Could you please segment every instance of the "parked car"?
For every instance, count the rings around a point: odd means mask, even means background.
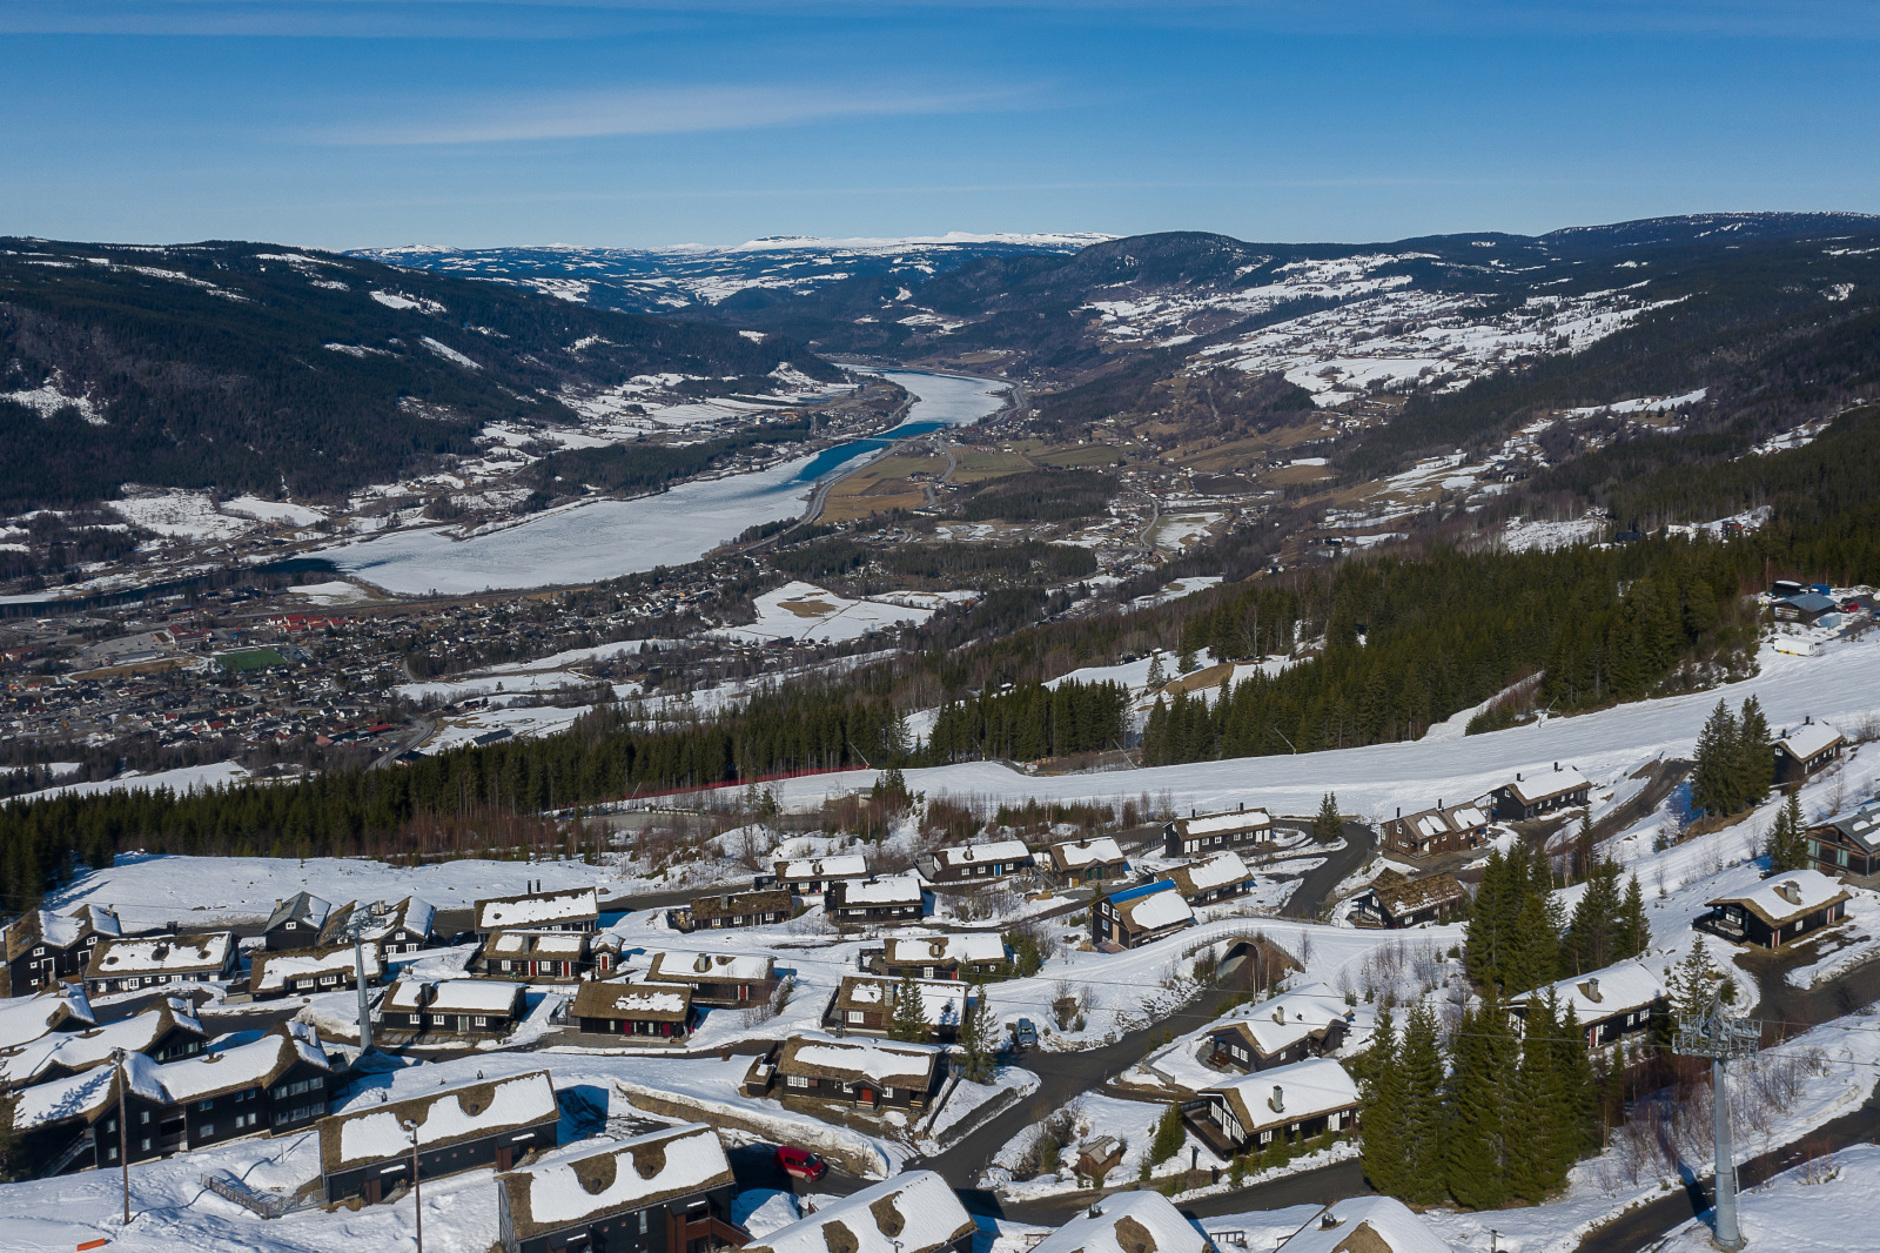
[[[1014,1044],[1021,1050],[1036,1048],[1038,1041],[1038,1035],[1034,1024],[1027,1018],[1019,1018],[1013,1028]]]
[[[827,1165],[819,1155],[799,1147],[785,1145],[777,1147],[776,1154],[779,1166],[790,1176],[813,1182],[821,1179],[827,1172]]]

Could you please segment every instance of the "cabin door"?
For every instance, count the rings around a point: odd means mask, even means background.
[[[366,1179],[364,1193],[367,1205],[376,1205],[382,1200],[382,1190],[381,1181],[377,1176]]]
[[[506,1145],[498,1147],[496,1157],[496,1170],[501,1171],[508,1171],[513,1165],[514,1150],[512,1146]]]

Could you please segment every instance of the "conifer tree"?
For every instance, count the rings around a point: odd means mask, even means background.
[[[1445,1169],[1447,1120],[1443,1106],[1444,1069],[1433,1014],[1426,1004],[1419,1001],[1408,1013],[1400,1055],[1404,1092],[1402,1130],[1402,1198],[1415,1204],[1434,1204],[1447,1194]]]
[[[1560,1029],[1553,995],[1529,998],[1515,1083],[1515,1103],[1525,1121],[1522,1134],[1513,1141],[1509,1158],[1508,1184],[1511,1194],[1534,1205],[1543,1201],[1549,1189],[1563,1182],[1571,1157],[1563,1164],[1561,1160],[1567,1136],[1564,1130],[1569,1118],[1563,1080],[1557,1070],[1554,1046]]]
[[[1170,1101],[1157,1123],[1155,1134],[1150,1148],[1149,1159],[1152,1164],[1158,1165],[1172,1158],[1180,1151],[1186,1136],[1186,1131],[1182,1121],[1180,1106]]]
[[[1778,815],[1769,839],[1770,872],[1774,874],[1806,868],[1810,860],[1807,851],[1806,824],[1802,814],[1798,788],[1791,788]]]
[[[1524,1118],[1509,1107],[1519,1050],[1509,1025],[1507,1011],[1491,990],[1476,1009],[1465,1015],[1452,1044],[1453,1059],[1445,1101],[1450,1115],[1446,1176],[1449,1193],[1462,1205],[1478,1210],[1501,1207],[1506,1201],[1506,1179],[1510,1137],[1525,1134]]]
[[[1773,781],[1774,761],[1774,740],[1758,698],[1752,694],[1741,704],[1734,753],[1739,803],[1747,806],[1761,803],[1767,796]]]
[[[1617,932],[1620,958],[1638,957],[1650,947],[1650,932],[1644,909],[1640,884],[1636,874],[1629,875],[1620,910],[1620,922]]]
[[[1562,1179],[1578,1157],[1601,1148],[1598,1124],[1597,1089],[1586,1033],[1570,1003],[1561,1022],[1556,1047],[1555,1070],[1561,1084],[1565,1116]]]
[[[970,983],[958,1036],[961,1049],[961,1070],[967,1080],[977,1083],[987,1082],[994,1070],[997,1036],[990,1006],[983,982],[976,979]]]
[[[1695,804],[1710,813],[1727,814],[1740,809],[1740,787],[1738,771],[1738,723],[1721,698],[1701,730],[1696,743],[1692,775],[1692,798]]]
[[[1158,689],[1165,685],[1168,680],[1161,653],[1158,649],[1152,656],[1146,682],[1151,689]]]
[[[1694,940],[1691,950],[1672,972],[1668,982],[1672,1000],[1672,1012],[1679,1017],[1693,1017],[1707,1011],[1723,975],[1716,968],[1704,944],[1699,940]]]
[[[1622,902],[1618,882],[1619,867],[1608,859],[1594,865],[1567,928],[1563,957],[1570,973],[1581,974],[1602,968],[1621,958],[1623,945],[1620,935]]]
[[[889,1023],[889,1035],[891,1039],[906,1042],[923,1042],[928,1037],[928,1024],[921,990],[910,972],[903,975],[898,985]]]
[[[1313,825],[1314,838],[1322,843],[1333,843],[1343,836],[1343,823],[1339,811],[1335,794],[1329,792],[1324,795]]]
[[[1380,1194],[1404,1196],[1404,1079],[1400,1065],[1397,1034],[1388,1004],[1379,1009],[1373,1041],[1367,1060],[1369,1075],[1367,1098],[1362,1115],[1362,1164],[1365,1178]]]
[[[1511,993],[1531,991],[1551,983],[1556,979],[1561,946],[1559,933],[1546,899],[1530,893],[1523,903],[1515,921],[1514,932],[1505,969],[1504,991]]]

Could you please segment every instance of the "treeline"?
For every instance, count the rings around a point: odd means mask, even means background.
[[[545,811],[669,788],[734,783],[742,779],[799,771],[882,765],[902,755],[907,745],[898,715],[885,701],[820,693],[789,692],[762,695],[717,721],[650,729],[618,706],[602,706],[580,717],[566,735],[452,750],[393,770],[341,770],[286,783],[255,784],[188,793],[136,790],[13,802],[0,807],[0,896],[11,910],[34,904],[78,862],[102,868],[120,851],[221,855],[327,856],[402,852],[402,836],[445,822],[475,849],[489,847],[488,833]]]
[[[539,489],[546,493],[571,493],[591,485],[606,491],[657,489],[671,482],[700,474],[725,462],[735,454],[757,446],[800,442],[810,437],[814,426],[808,418],[745,429],[702,442],[679,445],[662,445],[639,442],[627,445],[566,449],[550,455],[530,468]]]
[[[1738,547],[1662,540],[1615,549],[1576,548],[1551,552],[1465,554],[1442,548],[1427,555],[1349,562],[1338,569],[1329,588],[1322,649],[1316,657],[1275,674],[1258,673],[1209,701],[1185,693],[1152,711],[1144,735],[1145,761],[1156,764],[1354,746],[1419,737],[1435,722],[1496,695],[1516,679],[1546,670],[1538,699],[1564,713],[1699,683],[1698,662],[1731,663],[1754,638],[1755,622],[1738,604],[1754,562]],[[1292,624],[1275,618],[1258,591],[1217,602],[1202,628],[1219,655],[1246,656]]]
[[[1565,491],[1608,508],[1625,526],[1648,529],[1675,522],[1708,522],[1779,504],[1790,523],[1814,526],[1872,501],[1880,471],[1880,406],[1868,405],[1839,415],[1810,443],[1769,455],[1751,455],[1752,437],[1743,431],[1675,434],[1641,433],[1576,456],[1532,480],[1529,487],[1536,496]]]
[[[1547,860],[1518,843],[1506,856],[1494,849],[1489,855],[1467,924],[1464,951],[1465,966],[1475,984],[1505,997],[1544,988],[1562,978],[1588,973],[1640,954],[1649,947],[1650,933],[1636,876],[1629,876],[1622,889],[1617,864],[1593,856],[1589,831],[1581,849],[1587,885],[1571,916],[1563,918],[1552,890],[1559,885]]]
[[[1370,1098],[1363,1113],[1362,1160],[1366,1177],[1379,1191],[1422,1206],[1452,1201],[1473,1209],[1496,1209],[1515,1199],[1536,1205],[1564,1183],[1574,1162],[1599,1147],[1598,1086],[1589,1058],[1585,1034],[1571,1006],[1562,1017],[1552,996],[1529,1001],[1520,1030],[1511,1025],[1507,1006],[1491,994],[1466,1013],[1444,1047],[1430,1007],[1420,1000],[1412,1007],[1400,1034],[1387,1007],[1381,1012],[1370,1059]]]
[[[1067,680],[1050,689],[1035,683],[1000,692],[977,695],[942,707],[926,742],[923,756],[928,765],[986,757],[1030,760],[1073,753],[1121,748],[1127,731],[1128,690],[1115,682],[1085,683]]]
[[[792,577],[809,580],[854,575],[870,566],[898,580],[952,586],[964,583],[978,585],[993,581],[1058,582],[1095,575],[1099,566],[1092,549],[1035,541],[1003,545],[980,545],[957,542],[871,546],[852,539],[838,538],[777,552],[768,559],[771,567]]]
[[[993,481],[964,502],[961,515],[968,521],[1051,522],[1074,520],[1103,513],[1119,482],[1114,475],[1083,469],[1028,471]]]

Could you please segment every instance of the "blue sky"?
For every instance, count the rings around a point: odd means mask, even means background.
[[[1208,229],[1257,240],[1390,239],[1455,229],[1520,231],[1706,209],[1880,209],[1880,7],[1872,3],[1570,0],[1553,3],[1019,3],[503,2],[440,0],[0,0],[0,76],[8,103],[0,137],[0,233],[151,242],[234,236],[339,248],[406,243],[727,244],[766,234],[899,235],[968,231]]]

